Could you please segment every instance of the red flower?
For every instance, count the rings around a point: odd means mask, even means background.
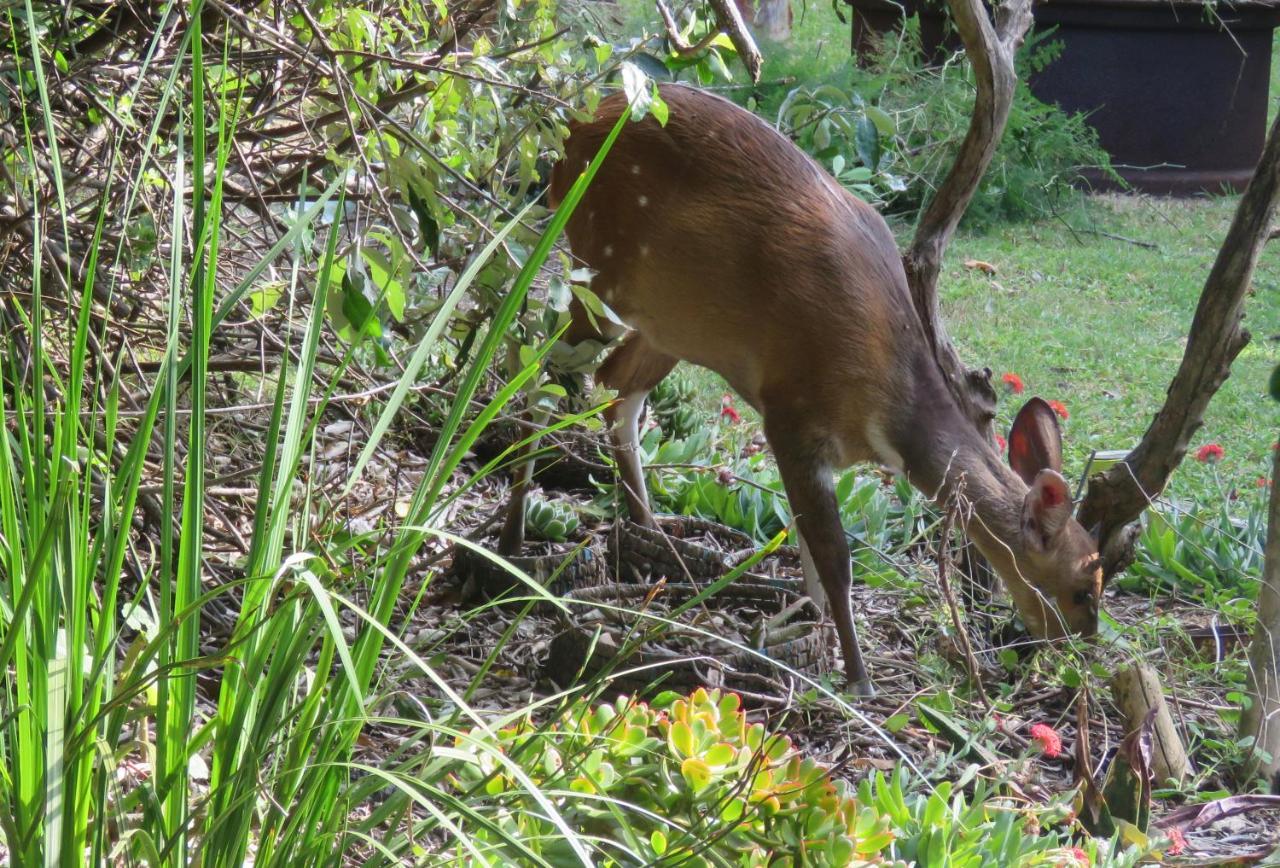
[[[1045,756],[1049,758],[1056,758],[1062,754],[1062,743],[1060,735],[1051,727],[1045,724],[1038,723],[1032,725],[1030,731],[1032,738],[1040,743]]]
[[[1002,375],[1002,381],[1008,389],[1010,391],[1015,394],[1021,394],[1024,390],[1024,383],[1017,374],[1007,372]]]
[[[1170,845],[1167,851],[1169,855],[1177,856],[1181,854],[1187,846],[1187,842],[1181,830],[1176,827],[1169,828],[1168,836],[1170,840]]]
[[[1002,435],[996,434],[995,436],[996,442],[999,448],[1002,453],[1007,450],[1007,441]]]
[[[1265,477],[1259,476],[1256,481],[1257,488],[1265,488],[1271,486],[1271,481]]]
[[[721,419],[726,419],[732,422],[738,422],[742,421],[742,417],[733,406],[733,396],[727,394],[721,398]]]
[[[1225,454],[1223,449],[1218,443],[1211,443],[1203,446],[1198,449],[1195,456],[1197,460],[1203,463],[1216,463],[1222,459]]]
[[[1078,866],[1082,865],[1088,867],[1091,863],[1088,854],[1082,849],[1078,847],[1074,847],[1067,853],[1074,861],[1073,865]]]
[[[1055,400],[1051,400],[1047,402],[1051,409],[1052,409],[1064,420],[1069,419],[1069,412],[1062,402]]]

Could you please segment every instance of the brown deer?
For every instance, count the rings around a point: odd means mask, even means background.
[[[1094,539],[1072,516],[1072,499],[1061,469],[1061,440],[1056,416],[1044,401],[1034,397],[1020,411],[1009,435],[1010,467],[962,412],[949,392],[913,305],[895,240],[884,220],[766,122],[726,100],[685,86],[665,85],[660,92],[671,113],[665,128],[651,118],[626,125],[569,222],[566,232],[574,254],[595,272],[590,287],[632,329],[598,370],[597,380],[619,394],[607,411],[630,516],[639,523],[654,525],[637,451],[639,420],[647,393],[682,359],[717,371],[760,414],[797,523],[806,587],[812,598],[829,602],[852,690],[866,696],[872,689],[857,641],[850,595],[850,554],[833,489],[833,470],[861,461],[879,462],[906,474],[915,486],[939,502],[959,494],[966,531],[1001,576],[1029,630],[1040,639],[1095,633],[1103,579]],[[597,150],[627,105],[621,93],[603,99],[594,121],[572,125],[565,156],[551,174],[551,201],[557,203]],[[591,325],[575,321],[575,339],[587,336]],[[514,503],[512,517],[523,516],[522,504]]]

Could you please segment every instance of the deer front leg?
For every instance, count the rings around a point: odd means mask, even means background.
[[[794,430],[775,437],[766,425],[793,514],[796,520],[808,563],[817,574],[834,622],[844,660],[847,683],[853,694],[864,697],[874,696],[874,690],[862,657],[854,623],[850,591],[852,580],[849,548],[840,519],[829,463],[821,459],[819,449],[797,441]],[[810,587],[806,568],[806,585],[811,597],[816,589]]]

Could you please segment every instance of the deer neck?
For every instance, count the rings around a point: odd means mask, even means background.
[[[1021,550],[1022,509],[1028,488],[964,415],[940,382],[925,399],[917,396],[907,422],[896,439],[908,480],[943,508],[954,502],[960,505],[957,516],[968,535],[997,570],[1004,575]]]

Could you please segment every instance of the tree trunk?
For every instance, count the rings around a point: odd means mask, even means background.
[[[1259,590],[1257,623],[1249,654],[1249,679],[1248,694],[1252,702],[1242,713],[1240,727],[1241,737],[1253,736],[1256,740],[1245,768],[1245,782],[1260,776],[1267,779],[1273,792],[1280,793],[1280,449],[1274,455],[1263,578]]]
[[[1137,447],[1122,461],[1092,479],[1078,515],[1085,527],[1099,526],[1105,576],[1111,577],[1132,562],[1135,529],[1128,527],[1163,489],[1186,452],[1190,439],[1203,423],[1203,414],[1210,400],[1229,375],[1231,363],[1251,338],[1242,325],[1244,303],[1259,256],[1267,240],[1280,193],[1280,117],[1270,132],[1254,176],[1241,199],[1231,225],[1203,289],[1191,327],[1184,356],[1168,390],[1166,399]]]
[[[969,370],[961,363],[940,317],[936,287],[944,253],[994,154],[1006,126],[1017,84],[1014,56],[1032,23],[1031,0],[1012,0],[997,8],[995,24],[989,19],[981,0],[948,0],[953,22],[960,35],[973,68],[976,86],[975,102],[970,127],[950,171],[921,217],[913,242],[903,259],[915,306],[933,349],[935,358],[953,395],[979,431],[990,437],[996,402],[989,369]]]

